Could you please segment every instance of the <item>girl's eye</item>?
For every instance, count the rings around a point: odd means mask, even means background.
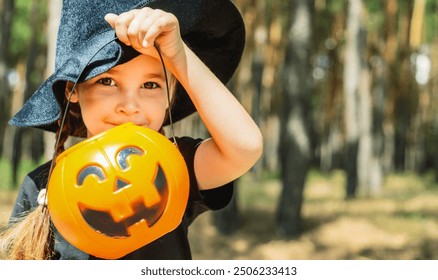
[[[149,89],[154,89],[159,87],[159,85],[157,83],[153,82],[147,82],[143,84],[142,87],[142,88]]]
[[[98,84],[99,83],[106,86],[114,86],[115,84],[115,82],[110,78],[102,78],[98,80]]]

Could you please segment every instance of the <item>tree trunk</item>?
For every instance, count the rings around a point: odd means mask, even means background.
[[[425,11],[425,0],[415,0],[414,2],[411,20],[410,22],[409,43],[411,50],[415,52],[414,54],[416,59],[412,63],[415,69],[416,85],[418,85],[418,105],[413,116],[412,125],[412,140],[411,155],[410,159],[411,163],[411,169],[420,172],[425,172],[427,167],[426,161],[427,159],[426,150],[427,146],[427,127],[429,122],[428,117],[430,109],[431,99],[432,101],[431,94],[427,89],[427,84],[429,79],[431,62],[429,56],[429,50],[425,47],[420,47]],[[426,66],[426,61],[429,61],[429,67]],[[423,63],[418,64],[419,59],[421,59]]]
[[[359,188],[364,194],[372,196],[379,195],[383,179],[381,159],[381,136],[380,124],[374,121],[375,117],[379,117],[379,109],[373,111],[373,104],[371,84],[371,75],[368,63],[368,53],[367,55],[368,46],[367,31],[360,27],[358,42],[359,42],[358,48],[360,60],[359,101],[358,99],[359,112],[358,116],[359,120],[358,126],[360,127],[359,140],[358,168]],[[361,26],[368,19],[364,9],[360,18]],[[379,102],[376,106],[384,105],[384,100],[376,100]],[[373,126],[377,124],[377,129]]]
[[[376,162],[371,164],[372,171],[370,178],[371,187],[372,192],[380,192],[385,172],[384,154],[385,148],[384,144],[385,138],[384,127],[385,105],[388,101],[387,92],[385,88],[385,82],[386,78],[384,68],[384,63],[382,57],[377,54],[374,57],[374,62],[371,80],[371,93],[373,97],[372,120],[372,139],[373,143],[372,148],[372,156]]]
[[[387,102],[385,106],[384,127],[384,143],[383,168],[385,172],[390,172],[396,170],[396,132],[394,111],[395,113],[397,90],[391,85],[396,80],[392,65],[394,65],[397,59],[396,55],[398,51],[397,30],[397,17],[398,5],[397,0],[390,0],[383,2],[385,17],[385,23],[383,32],[384,36],[383,40],[384,40],[382,49],[380,51],[382,54],[383,60],[382,67],[384,72],[385,80],[384,89],[387,96]]]
[[[50,76],[53,72],[55,67],[55,54],[56,46],[57,32],[61,16],[62,0],[49,0],[48,3],[48,9],[49,7],[47,30],[46,30],[48,41],[46,75],[46,77]],[[55,137],[53,133],[49,132],[44,132],[43,136],[44,142],[44,158],[47,160],[52,158],[53,156],[55,141]]]
[[[360,97],[359,92],[361,72],[360,51],[360,37],[362,4],[362,0],[350,0],[348,8],[346,30],[345,62],[344,73],[344,95],[345,107],[344,116],[346,136],[346,147],[347,145],[345,167],[346,165],[346,198],[355,198],[358,186],[358,165],[360,124],[359,117],[359,103]]]
[[[297,236],[301,231],[301,212],[304,187],[311,159],[312,146],[309,131],[311,115],[309,101],[311,94],[311,72],[310,57],[312,53],[312,34],[313,1],[297,0],[291,6],[290,19],[291,19],[283,71],[281,73],[283,89],[282,107],[280,117],[280,143],[279,156],[281,163],[281,171],[282,189],[276,216],[279,233],[288,236]]]
[[[5,134],[2,140],[4,150],[2,156],[10,162],[12,166],[11,178],[12,186],[8,186],[13,188],[17,187],[18,175],[18,169],[19,157],[21,157],[21,148],[22,128],[7,125],[5,128]],[[13,88],[11,99],[10,101],[11,111],[13,113],[17,112],[22,106],[24,98],[25,86],[24,82],[26,74],[26,68],[25,63],[20,63],[16,65],[15,72],[17,76],[17,80],[22,82],[17,83]],[[16,145],[17,142],[21,145]]]
[[[10,111],[11,101],[10,94],[11,94],[7,78],[8,63],[7,59],[9,55],[9,51],[10,33],[12,29],[12,21],[14,13],[15,7],[15,0],[2,0],[0,3],[0,72],[0,139],[0,153],[3,153],[3,141],[5,133],[6,125],[10,117]]]
[[[373,120],[375,116],[373,112],[371,90],[370,86],[371,80],[369,70],[367,65],[362,64],[360,94],[360,122],[361,130],[359,142],[358,167],[359,189],[362,193],[371,196],[377,196],[380,192],[383,179],[382,171],[380,142],[381,136],[380,131],[374,130],[373,124],[377,124]]]

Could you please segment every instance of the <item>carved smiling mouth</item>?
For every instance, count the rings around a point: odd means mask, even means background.
[[[160,218],[164,212],[168,201],[169,191],[165,175],[160,165],[158,165],[156,175],[154,181],[154,185],[160,198],[160,203],[147,207],[144,200],[148,197],[141,197],[130,202],[129,206],[134,214],[116,222],[110,211],[105,211],[99,210],[90,205],[83,203],[78,204],[79,210],[82,216],[88,225],[96,231],[100,233],[111,237],[120,238],[129,237],[130,235],[128,231],[129,227],[141,221],[145,221],[149,227],[153,226]],[[129,169],[127,158],[131,156],[143,156],[144,152],[136,147],[126,147],[119,152],[116,158],[118,166],[123,170]],[[84,182],[86,177],[91,175],[96,176],[100,182],[105,179],[105,174],[102,168],[96,165],[90,165],[83,169],[78,175],[78,185],[81,186]],[[128,182],[118,178],[115,183],[115,191],[120,192],[132,185]]]
[[[90,206],[83,203],[79,204],[79,210],[88,225],[95,230],[105,235],[115,238],[123,238],[131,236],[128,231],[129,227],[139,222],[144,220],[150,228],[160,219],[160,218],[164,212],[167,204],[169,193],[168,187],[165,176],[160,166],[158,170],[154,183],[161,199],[160,203],[150,207],[146,206],[143,198],[139,198],[139,199],[130,203],[130,206],[133,211],[133,215],[129,216],[122,220],[116,222],[109,211],[103,211],[94,209]],[[120,182],[118,182],[119,187]]]

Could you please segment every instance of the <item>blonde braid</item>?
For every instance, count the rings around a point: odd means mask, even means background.
[[[48,210],[46,206],[39,205],[38,207],[25,213],[20,217],[12,220],[9,226],[5,230],[0,233],[0,258],[7,260],[48,260],[52,255],[52,243],[53,237],[51,229],[51,224]]]

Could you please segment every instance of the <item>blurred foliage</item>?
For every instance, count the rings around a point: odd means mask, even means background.
[[[12,175],[11,177],[12,170],[11,163],[7,160],[1,157],[0,162],[0,190],[17,190],[18,186],[13,184]],[[43,162],[36,162],[38,163],[33,162],[30,160],[21,160],[20,163],[18,174],[19,178],[18,182],[21,183],[26,175],[29,171],[35,169],[38,165],[42,163]]]
[[[436,0],[427,0],[426,6],[425,10],[426,10],[425,22],[426,30],[425,40],[428,44],[434,41],[438,35],[438,1]]]
[[[26,61],[29,57],[29,47],[32,35],[36,33],[37,43],[40,47],[46,44],[47,37],[45,28],[48,15],[47,6],[47,1],[45,0],[32,1],[26,0],[15,0],[15,12],[12,27],[10,50],[9,63],[11,64],[15,64],[20,61]],[[37,5],[34,8],[33,5]]]

